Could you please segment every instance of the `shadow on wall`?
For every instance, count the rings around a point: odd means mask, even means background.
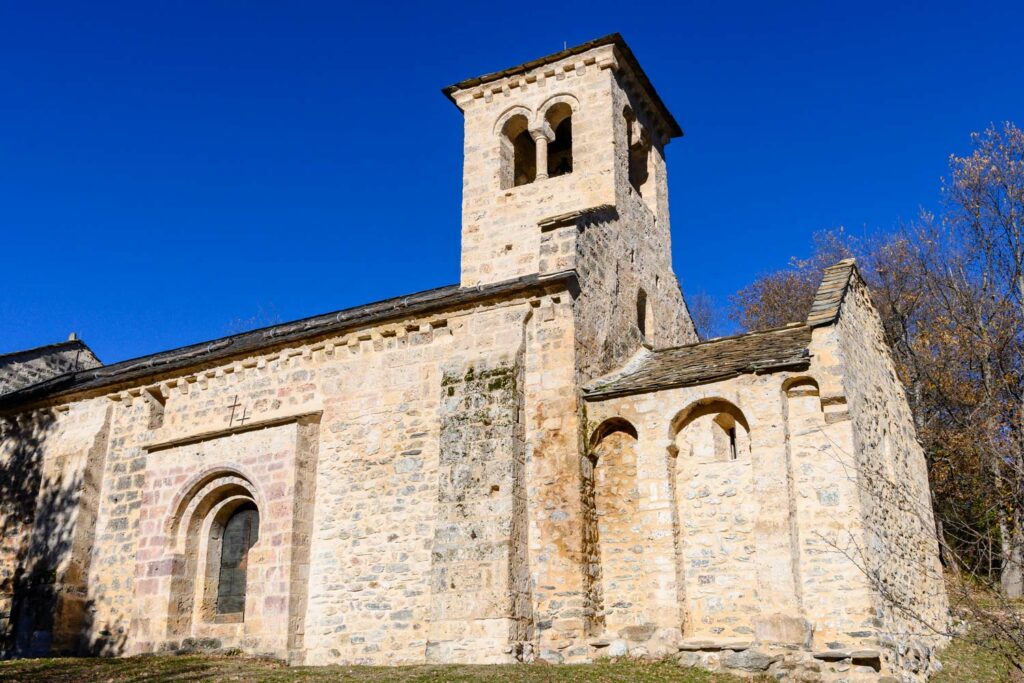
[[[56,417],[51,411],[38,411],[32,414],[0,420],[0,658],[47,656],[53,654],[120,654],[124,648],[128,630],[121,624],[107,625],[97,630],[93,621],[93,604],[86,592],[93,520],[81,519],[91,514],[78,509],[83,495],[95,496],[97,492],[87,492],[82,470],[64,454],[44,463],[43,445],[47,435],[53,430]]]

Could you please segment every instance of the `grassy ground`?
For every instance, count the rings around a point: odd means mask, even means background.
[[[1008,601],[1001,599],[990,590],[971,581],[970,576],[959,580],[951,574],[947,579],[947,587],[953,614],[967,623],[970,627],[962,636],[952,641],[938,656],[945,669],[932,679],[932,683],[1024,683],[1024,676],[1009,660],[1021,661],[1021,650],[1012,641],[1022,641],[1019,635],[1011,640],[1007,634],[1019,632],[1020,615],[1024,613],[1024,601]]]
[[[1006,658],[981,645],[965,640],[955,640],[939,654],[944,670],[932,678],[932,683],[963,683],[969,681],[973,683],[1006,683],[1024,681],[1017,671],[1012,667]]]
[[[190,655],[186,656],[163,655],[113,659],[77,658],[0,661],[0,682],[29,681],[51,683],[152,683],[167,681],[244,681],[310,683],[342,682],[361,683],[738,683],[743,679],[681,668],[670,662],[611,661],[591,665],[555,666],[542,664],[493,666],[317,667],[288,667],[278,661],[237,656]],[[954,641],[939,655],[945,670],[933,679],[933,683],[1024,683],[1024,678],[1001,656],[993,652],[975,632],[973,637]]]
[[[120,659],[52,659],[0,662],[0,681],[26,681],[54,683],[90,683],[111,682],[154,683],[160,681],[244,681],[312,683],[316,682],[391,683],[594,683],[740,683],[740,678],[683,669],[670,662],[652,663],[621,661],[581,666],[522,665],[476,666],[345,667],[339,666],[289,668],[277,661],[238,657],[204,656],[146,656]]]
[[[237,656],[190,655],[184,656],[165,655],[115,659],[103,658],[51,659],[0,661],[0,681],[36,681],[48,683],[155,683],[165,681],[251,681],[309,683],[327,682],[386,683],[741,683],[741,678],[681,668],[670,662],[607,661],[591,665],[557,666],[542,664],[491,666],[322,667],[286,667],[281,661]],[[945,668],[931,683],[1024,683],[1024,678],[999,651],[1015,652],[1007,647],[1006,630],[993,627],[992,615],[1000,614],[999,610],[1013,610],[1002,614],[1018,614],[1024,607],[995,602],[986,593],[971,589],[969,596],[974,607],[971,611],[954,604],[954,611],[971,624],[969,631],[938,654]],[[951,589],[951,596],[959,594]]]
[[[243,681],[311,683],[341,682],[364,683],[737,683],[742,679],[681,668],[670,662],[619,661],[577,666],[554,666],[542,664],[494,666],[316,667],[288,667],[279,661],[238,656],[191,655],[185,656],[164,655],[113,659],[76,658],[0,661],[0,682],[29,681],[51,683],[151,683],[166,681]],[[1006,660],[972,638],[954,641],[939,655],[945,670],[933,679],[933,683],[1024,683],[1024,679]]]

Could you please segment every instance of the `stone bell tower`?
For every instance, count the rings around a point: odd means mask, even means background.
[[[442,91],[465,113],[461,280],[464,288],[541,273],[542,224],[556,218],[601,209],[612,210],[625,219],[635,213],[629,205],[636,203],[664,238],[658,248],[668,250],[668,209],[663,146],[682,133],[620,35],[614,34],[512,68],[456,83]]]

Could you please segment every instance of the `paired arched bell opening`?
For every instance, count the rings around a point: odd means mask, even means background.
[[[265,509],[259,492],[248,476],[236,469],[221,469],[200,475],[185,487],[173,505],[167,529],[174,550],[168,625],[168,638],[189,637],[197,624],[240,623],[245,621],[252,578],[253,555],[258,547],[261,509]]]
[[[573,169],[573,163],[572,106],[566,101],[559,101],[552,104],[546,111],[544,116],[548,128],[553,132],[553,139],[548,143],[547,156],[547,177],[556,177],[569,174]]]
[[[496,128],[499,140],[500,167],[499,174],[499,184],[502,190],[529,184],[539,180],[570,174],[573,170],[573,116],[578,106],[576,99],[569,95],[559,95],[548,99],[535,114],[525,107],[517,106],[507,111],[499,118]]]

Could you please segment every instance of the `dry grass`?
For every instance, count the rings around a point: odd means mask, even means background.
[[[98,683],[115,682],[150,683],[160,681],[248,681],[316,683],[322,682],[383,683],[633,683],[740,683],[741,678],[681,668],[670,662],[619,661],[577,666],[527,665],[469,666],[344,667],[340,666],[290,668],[275,660],[242,657],[189,655],[185,656],[146,656],[117,659],[67,658],[0,662],[0,681],[35,681],[51,683]]]
[[[939,659],[943,665],[943,671],[932,679],[934,683],[1024,683],[1024,677],[1014,664],[1022,659],[1019,646],[1008,635],[1016,630],[1020,622],[1020,614],[1024,613],[1024,601],[1008,601],[968,576],[947,575],[947,587],[953,613],[967,624],[967,630],[939,653]]]

